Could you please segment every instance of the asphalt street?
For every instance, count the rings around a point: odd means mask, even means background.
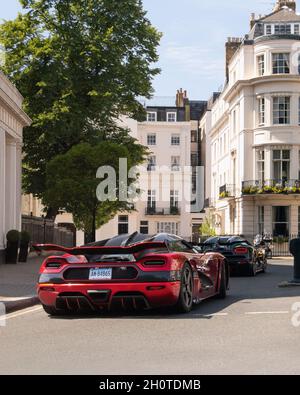
[[[270,261],[269,271],[265,274],[259,274],[256,278],[236,277],[231,279],[231,286],[228,298],[224,300],[213,299],[202,303],[187,315],[170,315],[165,312],[152,312],[141,315],[90,316],[49,318],[39,306],[8,315],[6,321],[6,326],[0,327],[0,374],[173,374],[300,374],[300,314],[296,315],[292,310],[295,303],[299,303],[298,307],[300,312],[300,288],[278,289],[278,282],[292,278],[291,260],[282,259]]]

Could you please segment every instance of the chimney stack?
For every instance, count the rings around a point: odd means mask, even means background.
[[[229,37],[225,45],[226,55],[226,81],[229,81],[229,69],[228,67],[231,60],[234,55],[240,46],[243,39],[234,37]]]
[[[254,26],[256,21],[256,17],[255,13],[251,13],[250,24],[250,30],[252,30],[253,26]]]
[[[180,90],[177,90],[176,97],[176,107],[184,107],[187,97],[187,90],[183,91],[182,87]]]

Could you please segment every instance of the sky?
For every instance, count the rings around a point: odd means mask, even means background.
[[[166,0],[143,0],[144,6],[152,23],[163,35],[159,49],[160,59],[158,65],[161,69],[161,74],[155,78],[153,83],[156,96],[175,96],[176,90],[180,88],[187,90],[190,99],[208,100],[213,91],[217,91],[224,82],[225,74],[225,43],[228,37],[239,37],[248,33],[250,16],[252,12],[259,14],[266,14],[271,13],[276,0]],[[18,0],[0,0],[0,19],[13,19],[21,9]]]

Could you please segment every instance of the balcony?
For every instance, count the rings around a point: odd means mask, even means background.
[[[206,200],[205,198],[204,205],[204,209],[208,208],[212,208],[216,206],[216,200],[212,198],[207,198]]]
[[[175,216],[180,215],[180,210],[178,207],[162,208],[151,207],[147,207],[145,211],[146,216],[147,215],[158,216],[163,216],[168,215]]]
[[[221,186],[219,190],[219,199],[223,199],[232,198],[235,196],[235,185],[226,184],[222,186]]]
[[[300,180],[274,179],[270,179],[262,181],[260,180],[244,181],[242,184],[242,195],[252,195],[275,194],[300,194]]]

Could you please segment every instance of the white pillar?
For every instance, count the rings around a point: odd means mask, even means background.
[[[291,151],[290,174],[290,179],[294,180],[298,180],[299,176],[299,147],[297,146],[293,146]]]
[[[22,202],[22,145],[21,141],[18,141],[16,147],[16,229],[21,230],[21,222]]]
[[[6,199],[5,197],[6,202],[5,206],[6,212],[6,220],[5,222],[6,232],[17,227],[17,165],[17,152],[16,141],[8,139],[6,143],[6,189],[5,187]]]
[[[5,171],[6,163],[6,146],[5,133],[0,127],[0,251],[5,245],[5,239],[6,241],[5,234],[5,189],[6,169]]]

